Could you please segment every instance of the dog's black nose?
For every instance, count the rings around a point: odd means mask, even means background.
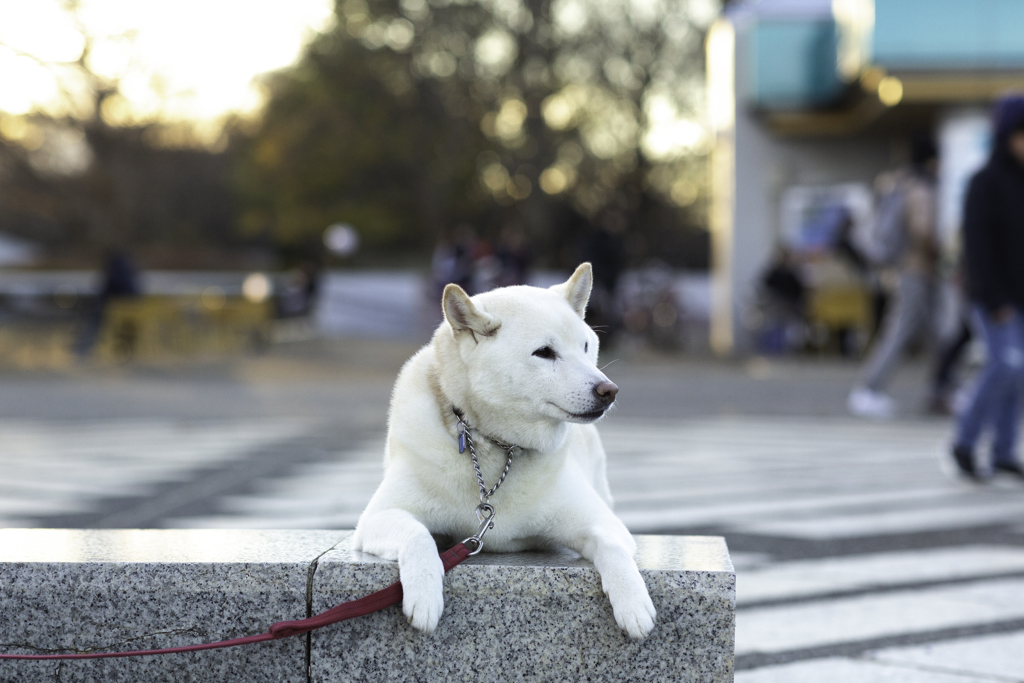
[[[609,381],[605,381],[594,386],[593,391],[595,397],[605,405],[610,405],[615,399],[618,389],[617,385]]]

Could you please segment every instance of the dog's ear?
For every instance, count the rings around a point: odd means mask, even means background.
[[[549,288],[565,296],[569,304],[580,317],[584,318],[592,287],[593,281],[592,266],[588,261],[578,267],[567,282]]]
[[[452,283],[445,287],[442,298],[442,306],[446,320],[455,332],[470,330],[474,335],[490,336],[496,332],[501,324],[499,319],[476,307],[468,295],[459,285]]]

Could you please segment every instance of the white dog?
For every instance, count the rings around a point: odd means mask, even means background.
[[[430,342],[405,364],[394,387],[389,419],[384,478],[358,522],[353,547],[397,562],[404,591],[403,612],[413,627],[431,633],[443,611],[443,568],[432,533],[458,540],[478,534],[478,506],[487,501],[471,461],[471,452],[478,457],[483,479],[490,485],[507,472],[507,478],[493,494],[493,523],[485,544],[488,551],[507,552],[565,546],[595,563],[618,625],[636,640],[647,636],[654,626],[656,612],[634,560],[635,543],[623,523],[614,516],[605,470],[605,455],[594,423],[608,410],[618,389],[596,366],[599,340],[583,319],[592,284],[591,264],[582,264],[567,282],[547,289],[517,285],[470,297],[458,285],[447,285],[442,301],[445,318]]]

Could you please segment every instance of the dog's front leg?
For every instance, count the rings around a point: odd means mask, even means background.
[[[444,566],[439,556],[435,541],[425,526],[409,512],[397,508],[364,514],[360,520],[354,536],[354,548],[391,560],[397,560],[403,591],[403,611],[408,621],[415,629],[430,633],[436,628],[444,606],[443,591]]]
[[[634,560],[635,544],[628,532],[617,518],[613,518],[616,528],[609,528],[609,522],[591,525],[578,552],[593,562],[601,577],[603,591],[609,598],[616,623],[633,639],[643,639],[654,629],[656,612],[643,579]]]
[[[636,545],[628,530],[592,488],[561,486],[561,494],[568,505],[557,510],[552,526],[559,530],[555,540],[578,552],[593,563],[600,574],[603,592],[609,597],[616,623],[633,639],[643,639],[654,629],[656,612],[634,558]]]

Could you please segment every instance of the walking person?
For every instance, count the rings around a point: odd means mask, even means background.
[[[939,250],[937,235],[937,195],[936,190],[937,152],[933,139],[919,135],[913,141],[910,168],[897,172],[881,204],[876,229],[882,243],[875,261],[894,261],[899,267],[899,282],[895,303],[888,312],[881,333],[862,371],[858,384],[848,395],[848,409],[861,417],[890,418],[896,413],[896,402],[884,391],[905,348],[921,330],[930,324],[935,294],[935,281]]]
[[[112,302],[139,296],[141,292],[139,273],[133,261],[125,251],[113,250],[108,255],[103,275],[103,281],[95,302],[87,309],[85,318],[74,345],[74,351],[79,358],[84,358],[89,355],[95,345],[105,321]],[[126,343],[130,347],[135,343],[133,338]]]
[[[1024,472],[1016,450],[1024,380],[1024,96],[1016,95],[999,100],[994,110],[995,131],[992,154],[987,164],[972,178],[968,190],[963,223],[963,240],[968,295],[971,305],[973,322],[987,348],[987,360],[964,410],[958,418],[952,455],[960,473],[977,481],[987,474],[977,460],[976,447],[982,432],[991,425],[994,431],[991,452],[992,471],[1024,478]]]

